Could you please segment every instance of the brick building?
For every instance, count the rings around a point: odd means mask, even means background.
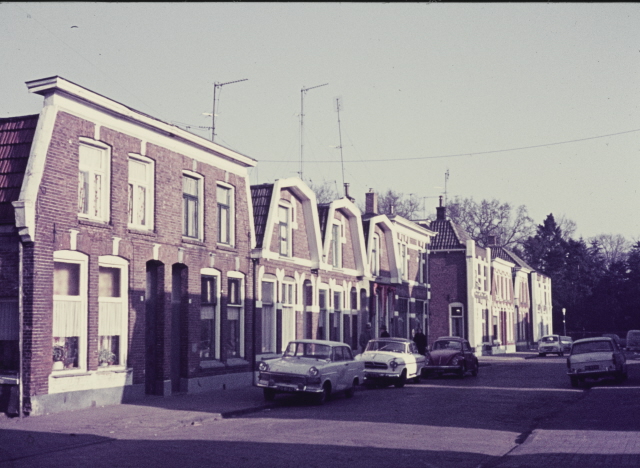
[[[0,193],[0,222],[2,274],[11,279],[0,284],[0,351],[9,358],[2,363],[2,383],[21,386],[22,407],[26,413],[37,414],[119,402],[147,394],[168,394],[251,384],[253,347],[251,251],[254,230],[247,171],[255,160],[169,125],[56,76],[26,83],[30,91],[45,97],[40,115],[0,120]]]

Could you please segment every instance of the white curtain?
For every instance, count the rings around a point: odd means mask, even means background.
[[[204,320],[214,320],[215,306],[211,305],[209,306],[201,306],[201,319]]]
[[[5,340],[10,341],[19,339],[19,321],[18,302],[0,302],[0,340]]]
[[[76,301],[54,300],[53,321],[53,337],[68,337],[81,336],[82,334],[83,317],[82,302]]]
[[[101,336],[107,336],[122,335],[122,330],[123,318],[122,313],[123,307],[122,303],[114,302],[101,302],[99,305],[99,321],[98,334]]]
[[[294,309],[291,307],[283,307],[282,312],[282,343],[283,349],[290,341],[295,340],[296,325]]]
[[[274,309],[273,305],[263,303],[262,312],[262,352],[275,352],[275,344],[273,341],[273,330],[275,325],[273,313]]]

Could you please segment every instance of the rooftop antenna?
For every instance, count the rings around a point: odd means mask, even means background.
[[[216,133],[215,132],[215,128],[216,106],[216,94],[217,90],[223,86],[249,80],[247,79],[242,79],[234,81],[222,83],[216,82],[214,84],[213,104],[212,121],[212,130],[211,141],[213,142],[215,138]],[[219,102],[219,95],[218,100]]]
[[[345,188],[345,197],[348,195],[346,191],[347,191],[345,182],[344,171],[343,151],[341,133],[340,111],[342,106],[342,98],[336,98],[336,109],[338,116],[339,140],[339,145],[338,147],[340,151],[341,162],[342,178],[342,183]]]
[[[300,124],[300,168],[299,173],[300,179],[303,179],[303,130],[304,108],[304,97],[307,91],[324,86],[328,85],[328,83],[323,84],[307,88],[303,87],[301,90],[301,101]]]
[[[445,189],[444,193],[445,199],[444,198],[445,205],[443,206],[447,206],[447,183],[449,176],[449,169],[447,169],[445,175]]]

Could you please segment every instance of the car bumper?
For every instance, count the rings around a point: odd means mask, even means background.
[[[422,369],[426,372],[456,372],[461,370],[463,368],[460,366],[439,366],[427,365]]]
[[[323,392],[321,381],[315,382],[308,382],[306,377],[291,377],[292,382],[282,382],[260,373],[256,386],[262,388],[266,388],[285,393],[319,393]]]
[[[392,379],[396,379],[400,378],[401,372],[391,372],[385,371],[387,372],[381,371],[380,372],[374,371],[365,371],[364,377],[365,381],[370,380]]]
[[[593,379],[597,379],[610,377],[614,377],[618,374],[619,370],[595,370],[591,371],[570,371],[566,374],[571,377],[586,378]]]

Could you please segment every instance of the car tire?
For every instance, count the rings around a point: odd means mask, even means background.
[[[393,385],[397,388],[401,388],[405,386],[406,382],[406,369],[402,371],[401,375],[396,381]]]
[[[417,384],[418,383],[420,383],[421,377],[421,372],[418,372],[416,376],[414,377],[413,382]]]
[[[458,372],[457,376],[460,378],[463,378],[467,370],[466,369],[466,364],[463,363],[463,364]]]
[[[347,388],[345,391],[345,397],[347,398],[351,398],[353,397],[355,393],[356,387],[358,383],[357,379],[354,379],[354,380],[351,387]]]
[[[559,352],[558,355],[559,356],[561,357],[565,355],[564,354],[563,352]]]
[[[471,374],[474,378],[475,377],[478,375],[479,368],[479,364],[476,360],[474,368],[472,369]]]
[[[276,392],[274,389],[266,388],[263,389],[264,400],[270,402],[275,400]]]
[[[546,353],[539,353],[539,357],[546,357]]]
[[[571,386],[575,388],[579,387],[579,382],[580,384],[578,377],[572,376],[570,376],[570,380]]]
[[[331,391],[330,389],[330,385],[329,383],[325,383],[323,387],[322,392],[315,394],[315,404],[318,405],[323,405],[328,399]]]

